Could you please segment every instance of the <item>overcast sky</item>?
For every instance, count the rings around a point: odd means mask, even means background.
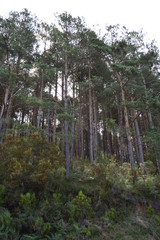
[[[159,24],[160,22],[159,18],[160,14],[160,0],[97,0],[34,0],[5,0],[1,2],[0,13],[1,16],[7,16],[10,11],[19,11],[26,8],[33,13],[40,19],[50,23],[54,21],[54,13],[58,12],[59,13],[66,11],[75,17],[77,16],[84,17],[86,22],[88,26],[99,25],[99,29],[104,29],[106,24],[119,24],[125,26],[131,30],[136,30],[143,29],[144,33],[146,33],[149,40],[155,39],[159,48],[160,48],[160,28]]]

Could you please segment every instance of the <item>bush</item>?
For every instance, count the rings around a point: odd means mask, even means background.
[[[0,160],[1,167],[0,170],[0,178],[2,178],[5,183],[5,189],[9,188],[13,192],[17,189],[21,189],[21,192],[29,192],[29,191],[37,193],[42,191],[48,182],[48,178],[50,173],[52,173],[52,178],[57,176],[64,176],[65,172],[65,158],[57,146],[51,143],[48,143],[46,139],[37,133],[35,133],[25,137],[15,137],[11,135],[6,136],[4,143],[0,145],[0,153],[1,151]]]
[[[70,222],[79,221],[85,218],[90,218],[94,217],[94,212],[92,208],[91,201],[91,199],[84,194],[83,193],[82,191],[79,191],[78,195],[75,198],[74,197],[72,201],[67,203],[68,212],[70,217]]]
[[[22,208],[26,209],[30,209],[32,206],[32,209],[34,205],[35,207],[36,199],[34,192],[33,194],[31,194],[28,192],[25,194],[21,194],[20,196],[20,200],[19,204]]]

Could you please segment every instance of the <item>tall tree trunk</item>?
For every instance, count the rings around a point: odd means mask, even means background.
[[[5,113],[5,111],[7,107],[8,98],[9,94],[9,86],[7,86],[5,90],[4,100],[2,104],[0,115],[0,133],[3,126],[3,117]]]
[[[139,127],[138,122],[136,118],[136,114],[134,109],[134,115],[135,121],[134,121],[136,133],[136,136],[138,145],[138,149],[140,162],[142,164],[144,164],[144,159],[143,148],[141,139]]]
[[[38,107],[37,122],[37,128],[40,128],[41,119],[43,114],[42,111],[42,107],[40,106]],[[44,81],[43,76],[44,78],[43,73],[43,69],[42,72],[41,80],[40,93],[40,100],[42,100],[43,96],[43,90],[44,86],[42,85],[44,85]]]
[[[135,132],[134,142],[135,156],[135,158],[137,162],[138,166],[140,166],[141,161],[140,160],[140,156],[138,147],[138,143],[136,135],[137,135],[136,132],[135,125],[134,127],[134,134]]]
[[[89,63],[88,73],[89,85],[89,124],[90,140],[90,161],[92,165],[94,161],[93,154],[93,121],[92,106],[92,99],[91,84],[91,67]]]
[[[73,97],[72,110],[73,114],[72,112],[73,121],[72,119],[71,132],[72,139],[71,150],[71,160],[73,160],[74,148],[75,139],[73,138],[75,138],[74,133],[75,135],[74,131],[75,133],[75,118],[74,120],[75,116],[75,80],[77,80],[73,78]]]
[[[48,106],[47,117],[47,125],[48,123],[47,130],[48,142],[52,141],[51,140],[51,135],[50,131],[51,127],[51,111],[49,107]],[[51,96],[52,87],[50,83],[49,90],[49,96]]]
[[[7,86],[5,90],[4,100],[2,104],[0,115],[0,121],[3,116],[7,105],[9,92],[9,86]]]
[[[80,97],[80,101],[79,106],[80,104],[79,108],[80,106],[80,113],[79,117],[80,127],[80,140],[81,152],[82,164],[84,164],[84,129],[83,125],[84,125],[83,121],[84,121],[83,117],[82,104],[82,98],[81,89],[79,92]]]
[[[6,114],[6,116],[4,120],[4,123],[2,127],[0,142],[3,142],[5,134],[6,134],[6,131],[9,126],[9,119],[11,115],[13,102],[14,90],[12,90],[10,96],[9,100],[8,107]]]
[[[103,107],[102,111],[103,125],[103,144],[104,154],[106,153],[109,158],[112,154],[112,137],[108,130],[107,131],[106,124],[106,119],[107,115],[105,110],[104,109]]]
[[[58,86],[57,88],[58,84],[58,72],[56,68],[56,78],[55,89],[55,93],[54,108],[54,119],[53,134],[53,143],[56,143],[56,128],[57,114],[57,94]]]
[[[65,149],[66,165],[66,176],[69,177],[70,167],[70,157],[69,140],[69,133],[68,135],[69,122],[67,118],[67,116],[65,116],[64,126],[65,136]],[[64,110],[66,115],[67,115],[68,109],[68,63],[67,56],[65,56],[65,78],[64,95]]]
[[[126,105],[124,105],[124,114],[125,124],[126,132],[128,143],[128,149],[130,162],[131,166],[131,170],[134,175],[135,173],[135,166],[134,159],[133,148],[131,134],[130,130],[129,121],[127,109]],[[125,93],[123,88],[123,84],[121,79],[119,75],[117,74],[119,73],[116,73],[116,77],[119,83],[121,91],[121,95],[122,103],[125,103]]]
[[[98,143],[97,128],[97,115],[96,100],[95,93],[93,90],[93,106],[94,120],[94,158],[96,161],[97,157],[98,147]]]
[[[64,122],[65,121],[61,120],[61,150],[65,155],[65,135],[64,126]],[[64,97],[65,99],[64,92],[64,87],[65,83],[64,85],[65,79],[64,72],[62,72],[62,89],[61,87],[62,93],[62,104],[64,107]]]
[[[137,118],[136,110],[134,108],[133,111],[134,123],[136,135],[136,140],[134,141],[137,141],[137,144],[136,144],[138,148],[138,152],[139,154],[138,159],[139,157],[139,163],[144,164],[144,158],[143,149],[140,133],[139,126]],[[131,99],[132,102],[134,100],[132,96]]]
[[[124,136],[123,129],[123,111],[122,107],[121,96],[120,98],[118,111],[119,117],[119,127],[120,143],[120,159],[122,164],[123,164],[126,158],[125,147],[124,141],[124,137],[123,134]]]
[[[102,115],[103,113],[103,149],[104,155],[107,154],[107,132],[105,118],[105,116],[104,109]]]

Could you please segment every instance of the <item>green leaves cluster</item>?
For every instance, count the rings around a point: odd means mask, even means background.
[[[25,137],[15,137],[11,135],[6,136],[5,142],[0,145],[1,154],[0,158],[1,168],[0,173],[0,177],[4,179],[6,184],[6,187],[14,189],[15,188],[21,186],[21,189],[26,189],[24,190],[30,189],[34,190],[39,191],[42,186],[44,188],[48,181],[49,173],[56,177],[56,174],[64,174],[64,171],[58,171],[58,168],[64,168],[65,164],[65,159],[63,154],[62,154],[57,146],[51,143],[48,143],[46,139],[37,133],[36,132]]]

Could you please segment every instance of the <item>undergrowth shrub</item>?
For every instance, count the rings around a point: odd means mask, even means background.
[[[69,217],[70,222],[74,223],[74,221],[79,221],[85,218],[90,218],[94,217],[94,213],[91,202],[91,199],[85,195],[82,191],[79,191],[78,195],[69,202],[67,204],[68,211]]]
[[[151,204],[150,203],[146,210],[147,214],[150,216],[154,216],[155,215],[155,211]]]
[[[42,191],[45,187],[48,182],[48,178],[50,171],[52,174],[52,178],[59,176],[64,176],[65,172],[65,158],[57,146],[51,143],[48,143],[46,139],[37,133],[35,133],[25,137],[15,137],[11,135],[6,136],[4,143],[0,145],[0,153],[1,151],[0,160],[1,167],[0,170],[0,178],[2,178],[5,183],[5,187],[11,189],[14,193],[14,189],[21,189],[21,191],[26,192],[31,191],[37,193]]]
[[[36,201],[36,197],[34,193],[32,194],[29,192],[25,193],[27,194],[21,194],[20,197],[19,205],[24,209],[29,209],[35,207]]]

